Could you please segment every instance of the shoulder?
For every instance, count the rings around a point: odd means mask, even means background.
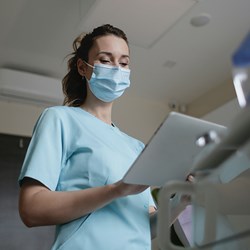
[[[70,108],[65,106],[53,106],[55,107],[50,107],[43,110],[43,111],[40,115],[35,125],[34,129],[36,129],[38,127],[45,127],[47,128],[51,126],[61,126],[66,123],[67,120],[70,120],[66,117],[69,115],[66,115],[70,112]]]
[[[41,115],[41,118],[45,117],[48,118],[61,119],[65,118],[70,115],[70,114],[74,112],[72,107],[64,106],[54,106],[44,109],[44,110]]]
[[[70,112],[71,107],[65,106],[54,106],[52,107],[51,107],[44,109],[45,110],[41,113],[46,114],[47,114],[56,116],[65,114],[66,113]]]
[[[134,141],[136,145],[136,148],[139,154],[143,149],[144,149],[145,145],[143,142],[137,139],[133,138]]]
[[[120,131],[121,133],[126,139],[131,146],[139,153],[143,150],[145,146],[143,142],[138,139],[127,134],[121,131]]]

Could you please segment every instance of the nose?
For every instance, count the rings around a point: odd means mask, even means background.
[[[119,67],[120,66],[118,58],[117,60],[114,60],[112,64],[113,64],[113,66]]]

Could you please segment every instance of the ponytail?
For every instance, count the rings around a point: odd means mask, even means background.
[[[70,53],[71,57],[68,61],[67,64],[68,72],[64,77],[62,81],[63,91],[63,92],[65,96],[64,100],[63,105],[74,106],[78,106],[82,105],[86,97],[86,81],[79,73],[77,67],[77,60],[80,58],[78,54],[78,51],[81,45],[81,40],[82,42],[83,35],[79,35],[74,41],[73,44],[73,48],[74,52]]]

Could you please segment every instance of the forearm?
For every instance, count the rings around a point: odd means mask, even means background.
[[[66,192],[50,191],[45,187],[41,188],[41,186],[34,188],[34,185],[29,191],[29,187],[26,183],[26,186],[22,187],[20,195],[20,202],[19,206],[20,210],[20,214],[24,222],[28,226],[55,225],[65,223],[78,218],[87,214],[104,206],[109,203],[114,199],[119,197],[119,193],[116,192],[115,185],[109,185],[101,187],[90,188],[85,190],[73,191]]]
[[[140,193],[145,190],[149,186],[139,185],[134,185],[126,184],[121,181],[108,185],[100,187],[95,187],[87,189],[75,191],[67,191],[63,192],[55,191],[51,191],[39,182],[35,180],[27,178],[27,180],[22,185],[19,198],[19,210],[21,218],[26,225],[30,227],[34,226],[51,225],[62,224],[74,220],[103,207],[117,198]]]

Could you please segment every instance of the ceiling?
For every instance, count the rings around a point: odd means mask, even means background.
[[[132,95],[167,104],[171,101],[176,101],[183,104],[188,104],[220,85],[231,80],[231,55],[249,30],[250,26],[250,0],[244,0],[125,0],[16,0],[1,0],[0,5],[0,67],[12,68],[62,79],[66,71],[66,63],[65,56],[71,52],[71,45],[75,37],[82,32],[88,32],[94,27],[102,24],[109,23],[121,28],[127,33],[129,39],[131,52],[132,86],[129,91]],[[210,22],[203,27],[191,26],[191,19],[200,15],[210,18]]]

